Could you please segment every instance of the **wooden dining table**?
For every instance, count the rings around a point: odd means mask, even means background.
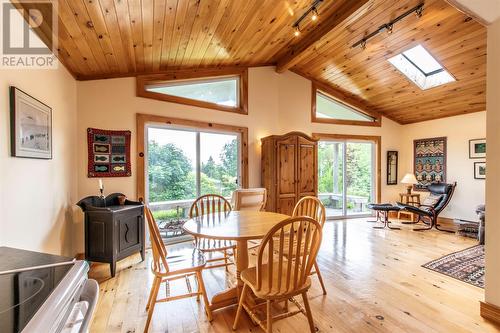
[[[248,267],[249,262],[248,241],[262,239],[274,225],[290,217],[289,216],[277,213],[254,211],[231,211],[205,215],[200,216],[189,220],[183,225],[183,229],[188,233],[196,237],[220,240],[230,240],[236,242],[236,271],[237,285],[231,288],[216,294],[212,298],[210,307],[213,310],[239,303],[238,300],[243,284],[240,277],[241,272]]]

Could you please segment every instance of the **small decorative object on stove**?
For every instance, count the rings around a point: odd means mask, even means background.
[[[103,129],[87,128],[88,152],[88,177],[122,177],[131,176],[130,151],[131,131],[101,130]]]
[[[118,197],[119,205],[124,206],[122,205],[126,205],[125,204],[127,197],[124,195],[119,195]]]
[[[100,198],[103,199],[105,198],[104,193],[103,195],[104,191],[103,183],[102,179],[99,179],[99,188]]]
[[[401,181],[402,184],[407,184],[407,194],[411,196],[411,192],[413,185],[417,184],[418,182],[414,174],[412,173],[407,173],[403,178]]]

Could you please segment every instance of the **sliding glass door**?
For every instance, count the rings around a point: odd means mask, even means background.
[[[325,205],[327,212],[327,218],[336,218],[355,217],[369,215],[370,211],[367,208],[367,204],[374,201],[375,185],[375,143],[366,141],[327,140],[329,141],[319,141],[318,154],[318,193],[319,197]]]
[[[215,132],[201,131],[194,128],[178,128],[155,126],[147,126],[147,162],[146,166],[147,174],[147,201],[158,223],[163,237],[168,238],[182,235],[181,227],[187,216],[192,202],[202,194],[214,193],[229,198],[234,190],[239,187],[240,181],[240,136],[236,133]]]

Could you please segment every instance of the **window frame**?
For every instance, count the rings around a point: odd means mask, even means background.
[[[229,68],[227,69],[213,69],[191,70],[183,70],[167,72],[161,74],[145,75],[136,76],[136,96],[141,97],[187,105],[210,109],[248,115],[248,68]],[[157,85],[167,82],[174,81],[191,81],[196,82],[221,79],[229,77],[238,77],[238,105],[235,107],[222,105],[210,102],[203,101],[177,96],[153,92],[146,90],[146,86]]]
[[[316,123],[322,123],[344,125],[367,126],[381,127],[381,115],[373,111],[368,111],[356,101],[327,86],[317,82],[312,82],[311,107],[311,122]],[[317,117],[316,112],[316,107],[317,103],[316,98],[318,93],[324,95],[338,103],[343,105],[348,108],[352,109],[356,112],[363,114],[374,119],[374,121],[349,120],[337,119],[333,119]]]
[[[239,184],[241,188],[248,188],[249,181],[248,158],[248,128],[244,127],[192,120],[138,113],[136,116],[137,130],[136,162],[137,168],[137,182],[136,193],[138,201],[143,201],[147,198],[148,190],[146,187],[147,183],[146,167],[147,153],[147,125],[165,125],[180,128],[182,127],[187,128],[196,129],[203,132],[223,132],[236,134],[240,134],[239,147],[239,166],[241,183]]]

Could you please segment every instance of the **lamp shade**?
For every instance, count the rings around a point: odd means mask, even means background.
[[[414,174],[412,173],[408,173],[402,178],[401,183],[404,184],[417,184],[418,182]]]

